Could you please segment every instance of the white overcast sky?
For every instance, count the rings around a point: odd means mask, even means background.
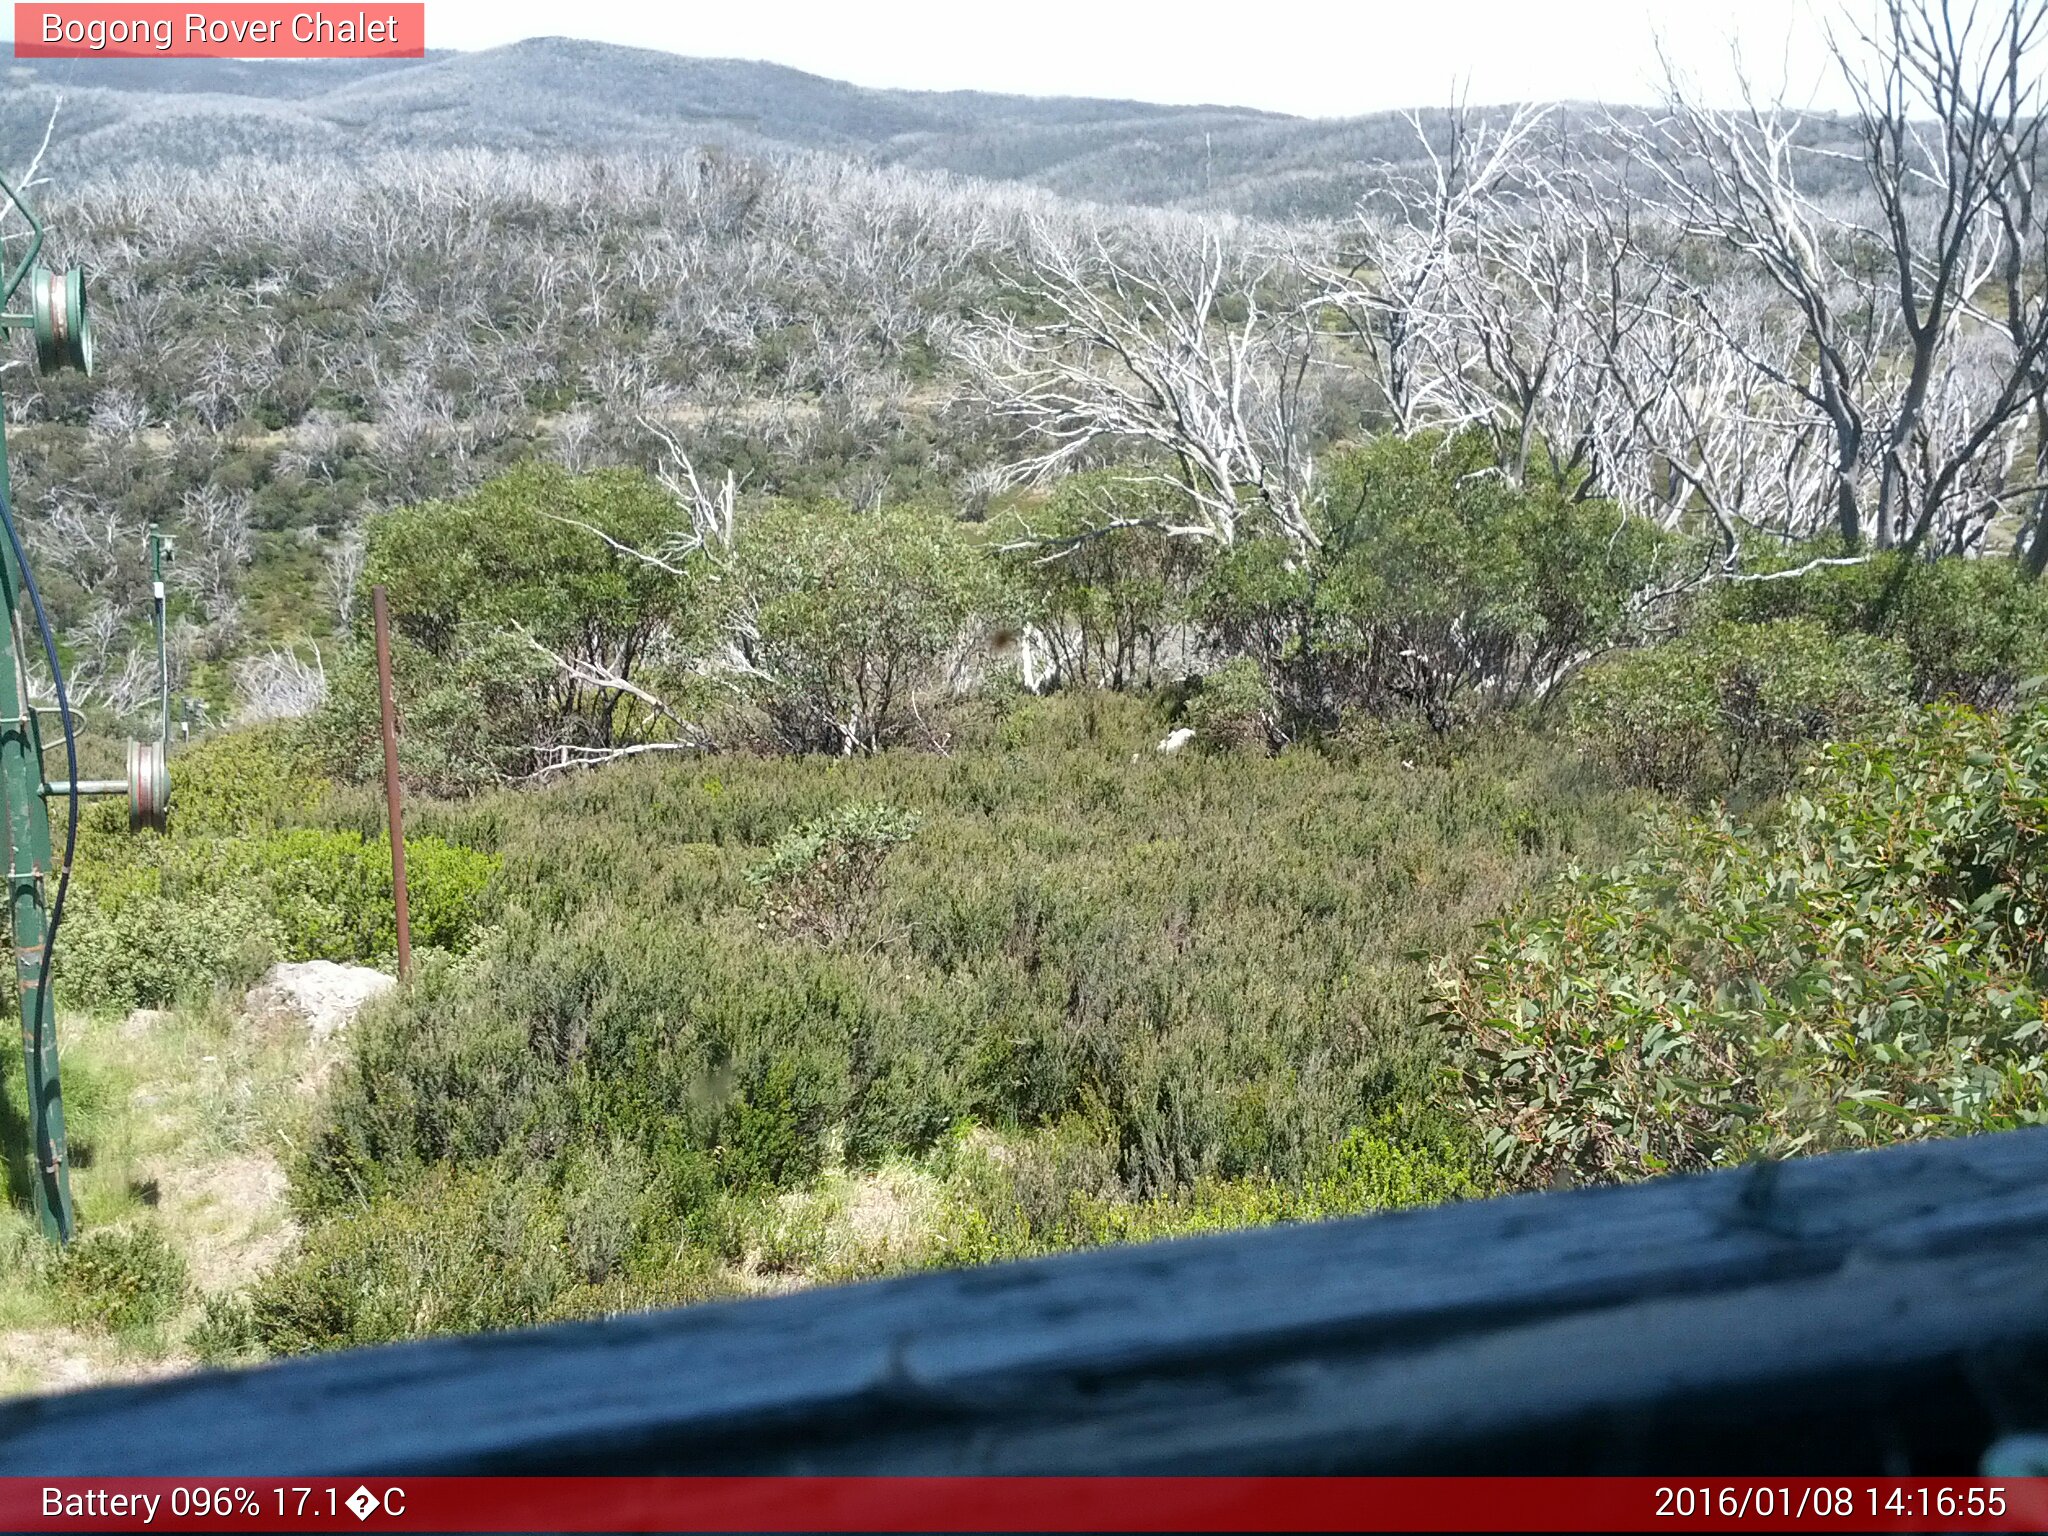
[[[1800,105],[1839,105],[1827,87],[1820,18],[1838,14],[1829,0],[1328,0],[1009,0],[685,0],[427,0],[428,46],[476,49],[536,36],[565,34],[692,55],[767,60],[868,86],[1120,97],[1171,103],[1211,102],[1326,117],[1443,103],[1462,80],[1473,102],[1588,99],[1648,101],[1658,76],[1657,37],[1711,99],[1732,97],[1731,41],[1739,45],[1747,72]]]

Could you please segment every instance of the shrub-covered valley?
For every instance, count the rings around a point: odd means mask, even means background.
[[[1664,115],[1462,111],[1416,118],[1411,157],[1357,167],[1367,193],[1349,218],[1127,207],[796,152],[450,152],[128,167],[46,189],[54,237],[96,273],[104,366],[94,381],[1,374],[20,513],[60,632],[90,772],[155,705],[143,529],[172,533],[173,814],[168,833],[131,835],[115,806],[86,814],[58,965],[80,1237],[51,1252],[18,1198],[1,1231],[0,1385],[16,1389],[669,1305],[1099,1244],[1601,1182],[2039,1122],[2047,1111],[2048,701],[2048,237],[2030,191],[2041,126],[2031,95],[1952,91],[1967,61],[1904,51],[1910,89],[1847,121],[1713,111],[1675,92]],[[391,611],[416,972],[331,1030],[264,1006],[256,988],[278,963],[395,964],[369,591]],[[1892,111],[1942,122],[1944,155],[1866,128]]]

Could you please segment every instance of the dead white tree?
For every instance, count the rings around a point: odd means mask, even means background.
[[[1800,327],[1800,346],[1789,359],[1760,352],[1742,335],[1721,326],[1721,341],[1746,356],[1764,390],[1802,403],[1830,445],[1829,505],[1834,530],[1845,544],[1918,547],[1935,533],[1951,544],[1974,541],[1957,523],[1985,517],[1991,502],[1966,490],[2001,437],[2030,406],[2032,372],[2048,346],[2048,331],[2017,314],[1994,366],[1965,331],[2013,243],[2006,230],[2019,183],[2030,180],[2040,128],[2040,45],[2048,26],[2044,0],[1883,0],[1876,25],[1832,37],[1834,62],[1856,103],[1853,165],[1865,195],[1861,207],[1814,194],[1816,177],[1840,170],[1843,155],[1813,148],[1808,125],[1781,101],[1765,101],[1746,85],[1743,107],[1728,112],[1699,104],[1671,67],[1667,112],[1652,128],[1624,135],[1657,175],[1661,199],[1686,234],[1734,254],[1778,288]],[[1701,322],[1718,326],[1718,311],[1702,304]]]
[[[310,662],[293,649],[275,648],[238,660],[231,669],[237,698],[232,720],[237,726],[307,717],[327,700],[328,681],[320,648],[314,643]]]
[[[552,741],[531,743],[537,765],[527,777],[540,782],[573,771],[653,753],[715,751],[716,742],[700,723],[670,701],[627,674],[633,661],[667,660],[713,676],[741,667],[739,645],[730,639],[725,647],[732,660],[715,651],[708,656],[662,655],[675,649],[672,636],[649,635],[645,653],[612,657],[592,650],[571,656],[551,647],[517,624],[512,628],[529,649],[548,663],[565,683],[611,701],[631,700],[645,710],[645,721],[665,734],[651,738],[639,730],[629,739],[590,743]],[[679,439],[668,428],[643,415],[639,424],[664,446],[657,477],[675,498],[688,524],[653,549],[641,549],[620,540],[591,523],[551,511],[544,516],[596,538],[614,551],[680,581],[696,579],[695,561],[721,562],[731,553],[736,531],[737,480],[729,471],[716,490],[708,489]],[[607,703],[603,711],[609,718],[615,708]]]
[[[92,432],[98,436],[132,442],[152,424],[146,402],[132,390],[113,387],[97,391],[91,408],[89,423]]]
[[[1327,300],[1344,314],[1367,355],[1380,395],[1398,431],[1407,434],[1426,426],[1458,425],[1480,413],[1461,386],[1471,361],[1449,316],[1476,275],[1469,270],[1469,256],[1481,231],[1498,215],[1501,186],[1518,175],[1548,108],[1519,108],[1497,125],[1458,99],[1435,128],[1419,113],[1407,117],[1423,153],[1423,167],[1413,172],[1394,170],[1359,202],[1352,221],[1342,230],[1340,259],[1322,270]]]
[[[99,602],[67,633],[74,652],[67,666],[67,691],[74,707],[100,709],[117,718],[137,712],[155,700],[158,680],[154,647],[134,644],[131,627],[123,614],[111,603]]]
[[[1865,530],[1861,491],[1871,373],[1888,343],[1882,307],[1869,306],[1871,284],[1848,252],[1834,216],[1809,195],[1801,178],[1800,119],[1749,94],[1741,110],[1717,110],[1694,101],[1673,67],[1667,115],[1632,142],[1660,182],[1663,206],[1679,227],[1681,238],[1731,250],[1774,284],[1802,325],[1802,347],[1788,359],[1756,349],[1756,337],[1724,324],[1712,304],[1693,305],[1688,315],[1714,331],[1716,341],[1742,358],[1765,385],[1803,402],[1827,429],[1831,455],[1829,494],[1835,531],[1851,548],[1861,543]]]
[[[693,460],[673,431],[643,415],[641,425],[662,444],[663,453],[656,467],[656,477],[688,517],[689,531],[682,546],[670,552],[678,557],[698,548],[721,554],[731,550],[736,532],[737,480],[729,469],[715,490],[708,488],[698,474]]]
[[[980,400],[1019,425],[1036,449],[1012,469],[1016,481],[1047,477],[1072,468],[1102,443],[1147,450],[1159,468],[1137,474],[1172,483],[1183,493],[1184,517],[1158,525],[1166,534],[1228,546],[1250,529],[1264,527],[1303,551],[1318,544],[1308,410],[1314,377],[1326,364],[1313,293],[1302,283],[1300,259],[1271,240],[1182,229],[1129,234],[1117,243],[1098,229],[1080,240],[1041,225],[1019,297],[1051,313],[1032,323],[987,314],[958,341]]]
[[[1680,528],[1701,513],[1713,524],[1715,568],[1725,575],[1739,570],[1744,535],[1756,531],[1779,543],[1807,537],[1830,484],[1825,435],[1799,400],[1776,388],[1754,365],[1761,357],[1779,374],[1796,370],[1802,335],[1783,313],[1775,293],[1746,275],[1703,293],[1677,281],[1655,288],[1627,324],[1598,331],[1603,408],[1589,423],[1599,492],[1668,529]]]
[[[697,722],[682,715],[666,700],[626,676],[625,671],[600,655],[568,656],[546,645],[524,628],[514,624],[513,629],[530,649],[551,664],[562,677],[603,697],[632,699],[640,704],[672,734],[666,738],[586,743],[557,742],[532,744],[539,765],[525,777],[542,781],[576,769],[593,767],[651,753],[672,752],[700,752],[715,750],[715,742]]]
[[[240,573],[255,557],[250,494],[207,484],[185,497],[182,509],[183,534],[179,541],[179,559],[171,566],[173,581],[195,594],[208,619],[212,642],[219,648],[231,643],[238,633],[244,603],[240,592]]]
[[[2002,162],[1992,183],[2000,239],[1995,306],[1977,317],[1982,324],[2002,327],[2016,356],[2023,360],[2023,399],[2014,453],[2019,469],[1999,498],[2020,505],[2022,520],[2016,546],[2026,572],[2037,580],[2048,565],[2048,345],[2040,340],[2048,331],[2048,206],[2039,197],[2048,133],[2040,92],[2040,72],[2037,68],[2030,79],[2017,70],[2004,71],[2002,117],[2020,126],[2007,132],[1999,147]]]
[[[1858,100],[1865,165],[1882,221],[1908,351],[1884,439],[1877,512],[1880,537],[1918,547],[1942,519],[1955,524],[1983,514],[1982,499],[1966,495],[1950,505],[1957,488],[1983,472],[1986,453],[2028,403],[2028,383],[2048,344],[2039,296],[2012,315],[2006,330],[1990,332],[2010,347],[1986,349],[1984,333],[1966,334],[1965,317],[2003,264],[2006,231],[2001,218],[2013,179],[2030,182],[2041,128],[2041,42],[2048,33],[2048,3],[2026,0],[1956,6],[1943,0],[1885,0],[1879,25],[1835,49]],[[1939,379],[1946,410],[1930,412]],[[1855,69],[1852,49],[1875,67]]]
[[[354,617],[357,593],[366,561],[367,543],[362,528],[356,527],[343,530],[331,546],[322,576],[322,586],[336,620],[345,631]]]

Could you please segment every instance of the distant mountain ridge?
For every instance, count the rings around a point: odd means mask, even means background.
[[[284,158],[458,146],[598,152],[705,144],[826,150],[865,159],[1039,185],[1064,194],[1107,201],[1218,208],[1270,215],[1341,212],[1353,202],[1371,165],[1413,157],[1414,133],[1397,113],[1344,120],[1311,120],[1245,108],[865,88],[769,63],[693,58],[581,40],[544,37],[475,53],[437,52],[422,60],[303,61],[167,60],[14,61],[0,65],[0,163],[17,166],[39,139],[54,91],[66,97],[49,168],[63,175],[157,160],[199,165],[241,153]]]

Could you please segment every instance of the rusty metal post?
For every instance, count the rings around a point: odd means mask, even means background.
[[[411,976],[411,946],[402,819],[402,802],[399,776],[388,608],[385,588],[380,584],[372,588],[376,662],[378,675],[386,798],[391,843],[398,972],[401,979]]]

